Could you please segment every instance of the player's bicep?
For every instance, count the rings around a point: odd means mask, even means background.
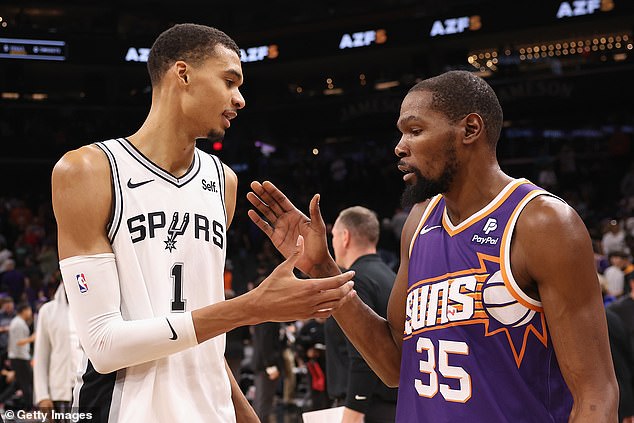
[[[58,228],[58,242],[60,259],[80,255],[111,252],[111,247],[107,238],[106,229],[111,214],[112,186],[108,161],[104,154],[93,146],[89,146],[67,153],[55,166],[52,173],[52,200],[54,212]]]
[[[606,322],[600,288],[594,263],[590,238],[583,222],[571,208],[556,199],[535,199],[526,208],[518,223],[516,237],[521,252],[525,257],[526,272],[536,283],[559,364],[563,375],[576,400],[583,392],[607,390],[614,375],[610,356]]]

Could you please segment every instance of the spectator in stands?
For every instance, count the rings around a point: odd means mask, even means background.
[[[12,259],[8,259],[5,263],[5,271],[0,274],[0,290],[9,294],[13,299],[15,303],[20,303],[21,301],[22,294],[25,288],[25,275],[20,270],[16,269],[16,262]]]
[[[632,354],[634,354],[634,293],[632,289],[633,280],[630,280],[630,291],[628,295],[624,295],[615,301],[608,305],[608,309],[616,313],[620,318],[627,333],[627,337],[630,341]]]
[[[281,372],[283,368],[282,350],[283,346],[280,337],[280,323],[276,322],[266,322],[254,326],[252,339],[253,343],[253,363],[255,390],[255,398],[253,406],[256,413],[263,423],[272,423],[276,390],[280,380]]]
[[[15,305],[13,298],[9,296],[0,297],[0,363],[2,363],[6,360],[8,351],[8,341],[10,324],[15,315]]]
[[[11,322],[9,332],[9,338],[8,357],[10,361],[11,367],[15,372],[16,379],[21,390],[22,390],[24,403],[26,407],[30,407],[32,403],[33,373],[31,366],[31,359],[30,344],[35,341],[35,332],[32,334],[29,326],[32,324],[33,314],[31,306],[27,303],[21,303],[16,307],[17,314]]]
[[[5,264],[8,259],[12,258],[13,254],[7,247],[6,240],[4,236],[0,234],[0,273],[4,271],[5,269]]]
[[[329,404],[327,393],[326,362],[325,345],[325,336],[324,327],[325,319],[321,318],[307,320],[299,330],[296,343],[299,358],[306,364],[310,378],[310,391],[311,405],[307,409],[314,410],[328,408]]]
[[[634,356],[632,352],[628,335],[620,318],[613,310],[606,309],[607,324],[612,358],[619,387],[619,422],[624,423],[631,423],[634,418]]]
[[[629,250],[625,242],[625,232],[622,228],[619,221],[615,219],[611,219],[607,224],[607,227],[603,234],[601,243],[602,245],[603,254],[607,255],[613,251],[623,251],[629,254]]]
[[[605,288],[606,294],[615,297],[621,296],[625,291],[625,277],[622,266],[620,265],[623,260],[623,253],[620,251],[614,251],[608,255],[609,266],[603,271],[603,275],[605,278]]]

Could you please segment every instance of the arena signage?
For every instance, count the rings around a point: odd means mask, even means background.
[[[52,61],[64,61],[66,58],[66,43],[62,41],[27,39],[0,38],[0,58],[21,59]]]
[[[278,46],[274,44],[273,45],[265,46],[252,47],[245,49],[240,49],[241,61],[246,63],[251,62],[255,62],[262,61],[266,58],[273,59],[277,58],[279,54]]]
[[[611,10],[613,7],[613,0],[604,1],[598,0],[577,0],[573,1],[565,1],[560,3],[556,16],[558,19],[577,16],[590,15],[595,13],[600,10]]]
[[[387,40],[387,35],[385,29],[378,29],[352,33],[345,33],[342,37],[339,44],[339,49],[354,48],[369,46],[373,43],[378,44],[384,44]]]
[[[128,62],[132,61],[135,62],[147,62],[149,53],[151,48],[140,48],[130,47],[127,52],[125,57],[125,61]]]
[[[437,20],[433,22],[430,32],[430,37],[457,34],[462,33],[467,30],[473,31],[478,30],[482,27],[480,15],[474,15],[472,16],[466,16],[441,20]]]
[[[266,46],[253,47],[245,49],[240,49],[241,62],[252,62],[261,61],[267,58],[272,59],[277,58],[278,54],[279,54],[277,45],[272,45]],[[129,47],[126,54],[125,59],[126,62],[147,62],[150,50],[150,48],[141,48]]]

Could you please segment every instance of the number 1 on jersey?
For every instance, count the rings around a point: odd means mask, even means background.
[[[173,298],[171,302],[171,312],[184,312],[185,310],[186,300],[183,299],[183,263],[175,263],[171,269],[171,275],[173,282]]]

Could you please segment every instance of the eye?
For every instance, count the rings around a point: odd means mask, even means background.
[[[226,82],[228,87],[232,87],[235,83],[235,81],[230,79],[226,79]]]
[[[421,134],[422,132],[422,130],[418,128],[413,128],[415,129],[411,129],[411,131],[412,135],[417,136]]]

